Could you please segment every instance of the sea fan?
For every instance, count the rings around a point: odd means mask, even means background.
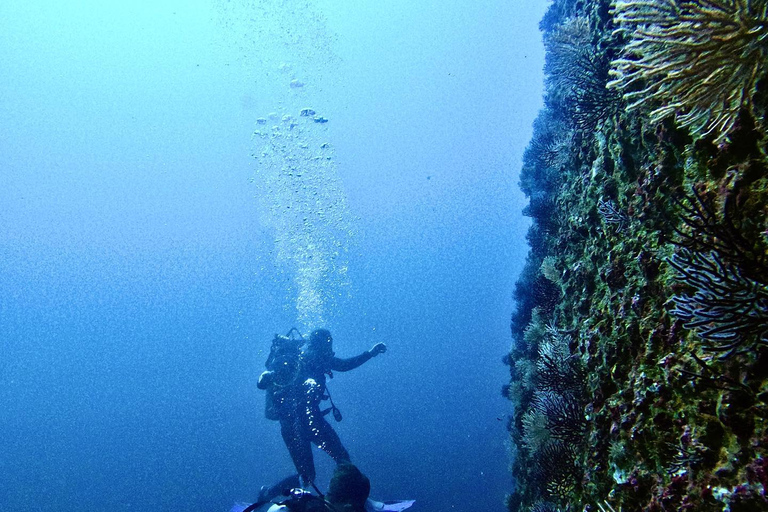
[[[610,74],[615,78],[606,85],[621,90],[630,110],[650,102],[657,106],[650,114],[652,122],[658,122],[673,113],[681,126],[689,127],[701,136],[716,134],[715,143],[724,143],[734,128],[741,108],[751,109],[758,81],[766,75],[768,59],[768,0],[648,0],[620,1],[613,4],[614,21],[618,26],[617,32],[631,36],[622,56],[613,61]]]
[[[683,321],[686,328],[695,330],[706,342],[705,349],[724,353],[723,358],[748,348],[753,344],[768,344],[768,285],[746,277],[736,266],[724,264],[716,252],[700,253],[683,249],[667,261],[677,272],[677,279],[694,288],[694,295],[675,295],[671,300],[675,307],[670,313]]]

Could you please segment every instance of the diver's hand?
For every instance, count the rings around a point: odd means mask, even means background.
[[[380,342],[373,346],[370,350],[370,354],[374,357],[387,351],[387,346],[383,343]]]

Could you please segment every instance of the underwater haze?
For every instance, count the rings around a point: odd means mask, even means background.
[[[384,341],[390,350],[357,370],[336,376],[328,384],[345,420],[333,424],[356,464],[371,478],[373,499],[416,499],[415,511],[504,510],[503,496],[512,489],[506,440],[509,403],[499,391],[509,378],[501,358],[509,351],[513,285],[528,252],[517,174],[535,115],[541,106],[543,53],[538,25],[547,1],[485,0],[475,2],[284,0],[121,2],[5,0],[0,5],[0,504],[5,511],[227,511],[234,501],[255,500],[259,489],[293,470],[277,424],[264,418],[264,394],[255,387],[275,333],[326,327],[334,334],[336,354],[347,358]],[[333,462],[316,452],[320,488],[327,488]]]

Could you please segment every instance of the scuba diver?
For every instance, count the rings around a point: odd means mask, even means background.
[[[345,372],[354,369],[387,350],[385,343],[377,343],[371,349],[351,358],[337,358],[333,349],[333,337],[327,329],[314,330],[305,344],[299,345],[303,338],[294,327],[285,337],[275,337],[280,347],[277,351],[275,340],[267,362],[267,370],[260,375],[257,386],[267,391],[266,417],[280,421],[282,436],[298,474],[289,477],[270,487],[264,485],[259,494],[259,501],[267,501],[279,495],[285,489],[314,486],[315,472],[312,444],[326,452],[338,465],[351,460],[338,435],[324,416],[332,411],[335,421],[341,421],[342,415],[331,398],[326,385],[326,377],[333,377],[333,371]],[[319,406],[324,399],[330,400],[331,407],[322,411]]]
[[[229,512],[251,512],[265,510],[269,512],[401,512],[414,504],[413,500],[386,502],[379,502],[369,499],[370,489],[370,481],[357,467],[348,462],[342,462],[336,467],[326,495],[319,494],[315,495],[301,488],[295,488],[288,490],[284,493],[285,498],[274,503],[270,501],[260,501],[251,505],[236,504]]]

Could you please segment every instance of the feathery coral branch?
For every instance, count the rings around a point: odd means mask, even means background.
[[[655,123],[674,113],[679,124],[703,136],[716,133],[715,143],[724,143],[735,126],[741,108],[753,109],[752,100],[759,80],[766,75],[768,59],[768,0],[653,0],[647,1],[617,0],[612,8],[618,31],[632,35],[621,57],[613,61],[610,73],[614,78],[606,86],[621,90],[630,110],[650,102],[658,105],[649,115]]]

